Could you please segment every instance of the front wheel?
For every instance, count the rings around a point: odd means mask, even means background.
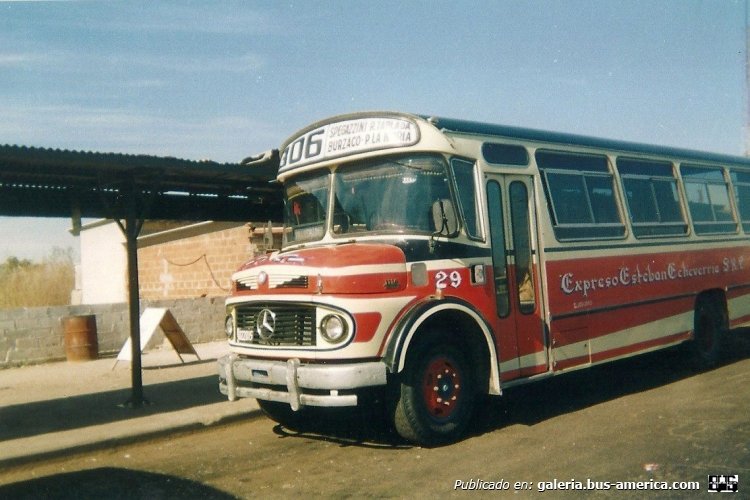
[[[302,425],[306,418],[307,408],[303,407],[296,411],[292,410],[291,406],[286,403],[256,399],[257,403],[264,414],[271,419],[285,427],[292,430],[298,430]]]
[[[393,417],[394,424],[398,433],[407,440],[424,445],[442,444],[454,441],[461,437],[473,413],[476,387],[464,353],[453,345],[445,343],[418,350],[410,359],[402,378],[395,389],[396,402]]]

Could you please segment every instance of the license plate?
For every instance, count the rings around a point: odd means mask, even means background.
[[[254,332],[253,330],[243,329],[238,329],[237,332],[237,339],[240,341],[250,342],[253,341],[254,337]]]

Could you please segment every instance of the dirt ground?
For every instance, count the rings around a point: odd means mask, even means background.
[[[699,374],[686,367],[682,353],[673,350],[651,354],[561,376],[546,381],[506,391],[505,397],[486,401],[467,439],[452,445],[430,449],[408,445],[381,423],[373,408],[319,413],[302,432],[292,432],[262,417],[196,432],[15,467],[0,472],[0,498],[150,498],[351,497],[460,497],[471,493],[489,497],[540,495],[540,489],[554,487],[553,496],[577,497],[576,486],[599,486],[586,496],[597,498],[643,498],[644,491],[617,491],[619,481],[641,481],[644,488],[676,482],[698,482],[698,490],[649,491],[663,499],[706,495],[709,475],[739,475],[741,492],[750,490],[750,329],[735,331],[730,355],[719,367]],[[502,490],[463,491],[460,485]]]

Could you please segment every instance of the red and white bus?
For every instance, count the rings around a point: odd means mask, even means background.
[[[472,122],[395,113],[360,113],[326,119],[298,132],[283,144],[278,177],[285,190],[285,225],[283,249],[248,262],[233,275],[233,292],[226,302],[230,355],[219,361],[220,390],[230,398],[255,397],[266,414],[284,424],[300,420],[307,406],[354,406],[365,389],[384,387],[395,429],[408,440],[425,444],[447,442],[462,436],[480,394],[501,395],[504,388],[685,342],[692,360],[705,366],[716,363],[729,328],[750,324],[750,159]]]

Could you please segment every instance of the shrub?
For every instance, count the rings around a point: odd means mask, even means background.
[[[75,283],[75,272],[72,254],[72,249],[64,249],[56,248],[39,264],[26,259],[21,260],[16,257],[8,257],[5,262],[0,264],[0,308],[8,308],[65,305],[69,305],[71,293]]]

